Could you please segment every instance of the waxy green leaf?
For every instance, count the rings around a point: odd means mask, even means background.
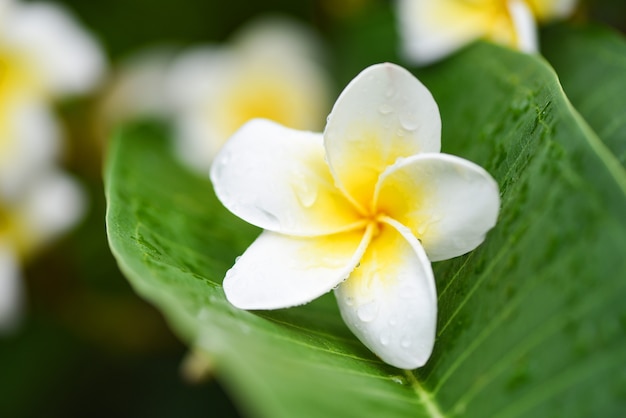
[[[558,25],[546,31],[542,39],[542,51],[556,70],[565,91],[571,102],[626,168],[626,39],[621,35],[607,28],[596,26],[573,27],[568,25]]]
[[[245,312],[232,308],[225,299],[220,283],[226,271],[260,231],[234,218],[217,201],[207,180],[194,177],[175,163],[165,133],[145,128],[128,128],[115,137],[106,168],[107,226],[111,249],[136,291],[161,309],[173,328],[189,346],[208,353],[218,375],[246,415],[265,417],[442,417],[462,415],[481,417],[553,416],[615,416],[626,407],[626,341],[623,337],[626,327],[626,172],[615,155],[569,104],[553,71],[543,60],[486,44],[476,44],[457,56],[418,74],[440,105],[443,123],[443,151],[465,157],[485,167],[500,183],[502,207],[499,223],[479,248],[470,254],[434,264],[439,296],[438,335],[433,356],[423,369],[402,372],[379,361],[352,336],[340,319],[332,294],[301,307],[271,312]]]

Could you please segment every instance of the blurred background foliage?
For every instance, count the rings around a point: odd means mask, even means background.
[[[171,333],[160,314],[136,295],[118,269],[107,245],[104,226],[105,204],[101,179],[101,163],[107,139],[95,126],[93,112],[98,102],[98,93],[58,104],[69,142],[64,160],[66,168],[77,176],[88,192],[91,209],[80,226],[50,247],[26,267],[27,315],[20,329],[11,335],[0,337],[0,417],[104,417],[237,416],[237,411],[219,385],[212,379],[193,383],[184,378],[181,366],[187,350]],[[379,0],[263,0],[208,1],[204,0],[68,0],[55,2],[66,6],[97,36],[106,51],[111,68],[127,56],[156,45],[189,46],[209,42],[222,42],[243,23],[258,15],[274,12],[291,16],[313,27],[321,36],[328,51],[327,62],[337,92],[362,68],[377,61],[394,59],[396,51],[389,51],[392,17],[390,2]],[[577,19],[601,21],[622,31],[626,30],[626,3],[622,0],[599,0],[583,3]]]

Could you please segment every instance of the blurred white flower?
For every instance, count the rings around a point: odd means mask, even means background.
[[[60,132],[57,123],[46,104],[38,100],[23,100],[7,103],[5,107],[0,107],[0,199],[15,196],[31,178],[40,176],[40,170],[53,164],[61,150]]]
[[[264,18],[245,27],[228,46],[199,47],[182,54],[174,63],[168,86],[170,100],[174,107],[177,150],[184,161],[197,170],[206,173],[214,156],[229,136],[248,120],[259,117],[270,119],[289,127],[305,130],[320,130],[320,124],[330,107],[329,83],[319,64],[316,40],[307,29],[293,22],[278,18]]]
[[[60,136],[56,121],[50,113],[49,105],[51,100],[64,96],[86,92],[99,81],[104,71],[104,58],[95,40],[77,24],[67,11],[56,5],[41,3],[23,3],[16,0],[2,0],[0,9],[0,195],[14,194],[25,180],[57,157],[60,150]]]
[[[19,266],[41,247],[76,223],[84,211],[84,198],[77,183],[59,170],[57,161],[61,150],[61,131],[51,110],[52,101],[64,96],[85,93],[99,81],[104,71],[104,57],[95,40],[80,27],[66,10],[57,5],[41,3],[25,3],[15,0],[0,0],[0,295],[0,331],[5,331],[15,326],[19,318],[20,307],[23,306]]]
[[[71,14],[59,5],[40,3],[25,3],[15,0],[5,0],[0,10],[0,60],[3,72],[3,86],[14,93],[14,97],[31,93],[42,93],[52,96],[83,93],[89,90],[100,80],[104,70],[104,58],[96,41],[82,28],[77,24]]]
[[[147,118],[167,118],[171,113],[171,106],[166,96],[166,86],[169,75],[170,68],[175,56],[174,48],[159,47],[154,49],[144,50],[129,57],[117,65],[115,70],[109,81],[99,107],[99,121],[103,126],[103,134],[107,136],[111,134],[111,129],[120,124],[134,119]]]
[[[397,0],[397,13],[399,21],[399,29],[403,44],[403,52],[406,59],[417,64],[427,64],[440,59],[454,52],[464,46],[478,39],[485,39],[526,52],[536,52],[538,48],[536,24],[567,17],[573,12],[578,0]]]
[[[86,206],[83,193],[76,181],[53,166],[40,170],[37,176],[31,176],[30,181],[24,183],[18,192],[9,195],[0,195],[0,334],[4,331],[9,331],[17,325],[23,303],[19,265],[33,256],[42,247],[74,225],[81,219]]]

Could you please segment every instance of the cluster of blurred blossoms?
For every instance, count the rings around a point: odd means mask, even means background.
[[[23,303],[21,272],[24,261],[33,256],[41,247],[76,223],[84,212],[84,197],[81,189],[75,181],[61,170],[60,159],[62,152],[62,131],[53,111],[53,103],[60,98],[84,93],[93,88],[103,75],[104,59],[97,43],[81,28],[67,11],[55,5],[40,3],[23,3],[16,0],[0,0],[0,332],[6,332],[14,328],[18,322]]]
[[[484,39],[532,54],[538,50],[537,25],[571,16],[578,0],[397,0],[397,12],[404,56],[408,61],[418,64],[428,64],[443,58],[478,39]]]

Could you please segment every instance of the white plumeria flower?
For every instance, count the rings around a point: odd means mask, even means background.
[[[296,129],[321,129],[320,122],[329,111],[329,81],[317,62],[315,38],[304,28],[288,20],[277,18],[266,18],[248,25],[233,41],[228,47],[198,47],[181,55],[175,63],[169,84],[170,100],[175,106],[176,144],[178,152],[184,161],[201,172],[207,173],[214,156],[228,138],[247,121],[254,118],[267,118]]]
[[[404,54],[407,59],[418,64],[427,64],[440,59],[454,52],[464,46],[478,39],[485,39],[526,52],[532,53],[538,51],[537,32],[537,22],[541,23],[569,16],[573,11],[578,0],[397,0],[397,7]]]
[[[74,180],[54,167],[48,167],[21,189],[19,194],[6,198],[0,195],[0,334],[12,330],[19,321],[23,303],[23,294],[20,267],[21,261],[30,258],[43,246],[76,224],[81,218],[86,207],[82,190]]]
[[[333,289],[345,323],[362,342],[387,363],[402,368],[410,369],[422,366],[430,356],[435,338],[437,296],[430,262],[462,255],[478,246],[495,223],[499,209],[498,186],[489,174],[477,165],[457,157],[440,153],[440,118],[437,106],[429,91],[407,71],[393,64],[379,64],[367,68],[347,86],[334,105],[323,134],[292,130],[267,120],[254,120],[242,127],[226,144],[215,159],[210,173],[216,194],[224,205],[237,216],[265,230],[229,270],[223,284],[227,298],[234,306],[244,309],[278,309],[306,303]]]

